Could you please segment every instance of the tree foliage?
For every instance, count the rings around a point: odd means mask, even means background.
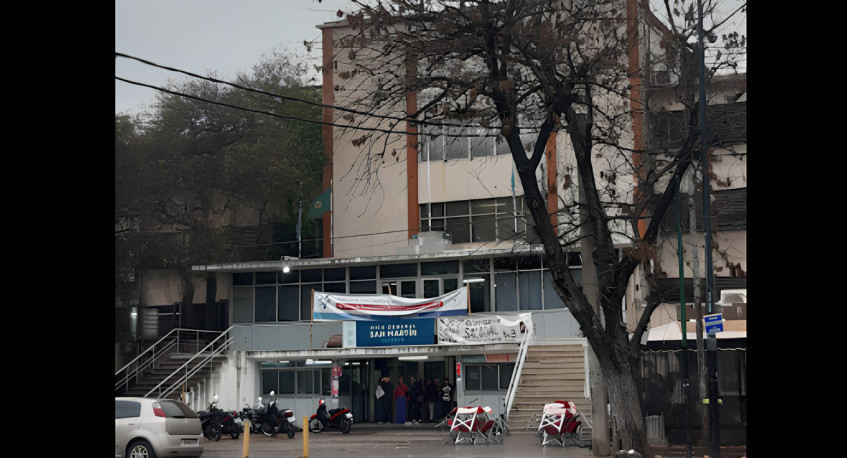
[[[336,61],[344,87],[337,104],[386,116],[384,124],[398,127],[406,115],[406,96],[410,91],[418,95],[417,110],[408,116],[421,128],[432,125],[492,128],[507,141],[553,280],[553,287],[573,314],[599,361],[610,399],[612,423],[624,449],[648,450],[634,374],[638,345],[657,301],[649,304],[635,329],[628,329],[619,309],[634,270],[651,259],[663,215],[672,201],[680,179],[698,156],[695,111],[689,111],[681,148],[652,152],[634,139],[634,119],[644,114],[645,89],[635,76],[644,74],[639,62],[631,62],[629,50],[641,30],[629,19],[627,7],[637,3],[614,0],[473,0],[451,1],[425,0],[354,1],[360,9],[346,16],[353,31],[339,39]],[[666,8],[683,23],[661,35],[665,49],[675,51],[663,65],[668,71],[688,74],[679,88],[681,101],[693,102],[693,68],[678,65],[679,55],[691,56],[697,45],[692,40],[691,2],[675,2]],[[551,220],[541,171],[547,142],[554,131],[568,135],[574,156],[566,160],[569,186],[557,193],[559,212]],[[579,245],[592,247],[589,254],[597,275],[582,280],[598,288],[597,300],[587,296],[571,274],[565,255]],[[386,152],[387,135],[371,132],[356,138],[362,153],[359,163],[369,165]],[[349,132],[363,127],[365,120],[347,116]],[[359,166],[363,183],[374,167]],[[623,241],[631,247],[618,254]]]
[[[158,93],[154,111],[134,118],[124,115],[116,115],[116,263],[130,263],[124,270],[151,268],[172,268],[184,273],[186,291],[190,288],[190,264],[268,259],[298,254],[295,232],[300,196],[306,201],[320,192],[321,169],[324,159],[320,134],[320,89],[304,78],[306,66],[283,51],[274,50],[255,66],[251,74],[239,74],[234,82],[223,84],[213,72],[206,77],[170,84],[167,92]],[[303,223],[303,238],[314,237],[314,225]]]

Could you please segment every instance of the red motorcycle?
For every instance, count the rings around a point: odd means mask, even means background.
[[[353,421],[353,417],[351,412],[348,408],[344,407],[328,410],[323,399],[319,400],[319,406],[315,414],[310,417],[309,424],[310,431],[314,433],[319,433],[328,428],[337,428],[344,434],[349,434]]]

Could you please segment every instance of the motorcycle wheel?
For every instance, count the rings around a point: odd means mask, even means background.
[[[343,434],[347,434],[350,432],[351,428],[351,424],[347,419],[343,420],[340,426],[340,429]]]
[[[323,424],[317,418],[313,418],[315,419],[310,420],[309,425],[310,432],[316,433],[320,433],[324,428]]]
[[[263,434],[270,437],[274,436],[274,429],[269,423],[265,422],[264,422],[260,425],[260,429]]]
[[[287,428],[287,436],[289,439],[293,439],[295,435],[295,428],[292,426],[294,425],[289,424]]]
[[[208,438],[213,441],[219,441],[222,434],[221,429],[222,428],[213,426],[209,428],[209,434]]]
[[[240,432],[232,432],[234,433],[230,433],[232,439],[238,439],[239,435],[240,437]]]

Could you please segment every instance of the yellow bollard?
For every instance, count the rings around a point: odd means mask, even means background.
[[[243,437],[244,435],[242,458],[246,458],[250,455],[248,454],[249,450],[249,441],[251,425],[249,420],[244,420],[244,426]]]
[[[303,426],[302,430],[303,434],[302,433],[303,439],[303,453],[299,458],[309,458],[309,444],[308,440],[309,428],[309,424],[308,422],[309,418],[304,416],[303,419]]]

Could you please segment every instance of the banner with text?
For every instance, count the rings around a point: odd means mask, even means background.
[[[317,292],[313,292],[313,309],[312,320],[317,321],[348,320],[383,320],[403,317],[416,318],[434,318],[444,316],[456,316],[467,315],[467,305],[468,297],[467,288],[463,288],[435,298],[422,299],[385,295],[370,294],[366,295],[349,295]]]
[[[434,345],[435,323],[435,318],[402,318],[389,320],[371,321],[356,321],[356,347],[377,346],[422,345]]]
[[[438,317],[437,322],[437,328],[438,344],[476,344],[499,343],[522,343],[524,336],[533,334],[533,326],[530,312],[525,314],[473,316],[458,318]]]

